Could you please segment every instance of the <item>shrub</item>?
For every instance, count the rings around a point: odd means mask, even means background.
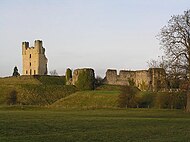
[[[17,91],[16,90],[12,90],[8,95],[7,93],[7,97],[6,101],[7,99],[7,104],[10,105],[15,105],[17,102]]]
[[[155,107],[160,108],[175,109],[173,108],[177,109],[181,109],[185,108],[186,104],[186,96],[185,92],[165,92],[163,93],[157,93],[155,100]]]
[[[19,74],[18,69],[15,65],[14,69],[13,74],[12,76],[16,76],[16,77],[21,75]]]
[[[140,85],[139,88],[140,86],[140,90],[144,91],[148,90],[148,85],[144,82],[146,81],[142,81],[142,83],[138,85]]]
[[[95,80],[95,86],[96,88],[102,85],[103,83],[103,79],[99,76],[97,76]]]
[[[157,93],[156,95],[155,102],[155,107],[157,108],[161,108],[159,109],[164,108],[168,108],[169,102],[169,95],[166,93]]]
[[[51,76],[58,76],[58,74],[56,70],[53,70],[49,72]]]
[[[131,79],[132,78],[128,78],[129,87],[130,86],[135,86],[135,82],[133,78]]]
[[[71,78],[72,80],[72,70],[68,68],[67,67],[66,74],[66,81],[69,85]]]
[[[138,89],[134,87],[128,86],[125,86],[121,87],[121,90],[119,95],[118,102],[119,107],[123,108],[126,107],[131,107],[129,108],[137,107],[138,105],[138,103],[136,95],[138,91]]]
[[[142,92],[138,93],[138,90],[133,87],[127,86],[123,87],[122,86],[121,92],[119,96],[118,103],[119,107],[123,107],[122,108],[126,107],[133,108],[137,107],[142,108],[151,108],[170,109],[183,109],[186,107],[187,97],[185,92]]]
[[[138,103],[140,108],[150,108],[154,106],[155,96],[156,96],[155,93],[151,92],[141,92],[143,93],[139,94],[139,98],[140,98]]]

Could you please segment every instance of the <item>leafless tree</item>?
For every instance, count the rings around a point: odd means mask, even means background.
[[[156,59],[152,59],[147,62],[148,63],[148,67],[151,68],[162,68],[166,70],[167,72],[168,70],[169,65],[167,60],[166,60],[164,56],[159,57],[161,56],[159,56],[157,60]]]
[[[52,70],[51,72],[50,70],[50,75],[53,76],[58,76],[58,74],[56,70]]]
[[[164,51],[170,66],[173,69],[180,74],[186,75],[187,77],[187,79],[189,79],[190,73],[190,10],[186,10],[188,11],[184,11],[184,14],[172,16],[170,20],[168,21],[168,25],[163,27],[161,30],[159,37],[160,43]],[[187,101],[187,111],[189,111],[190,113],[190,101]],[[187,92],[187,97],[189,98],[190,96],[190,89],[188,89]],[[190,84],[189,87],[187,88],[190,88]],[[190,99],[189,99],[186,100],[190,100]]]
[[[95,81],[95,87],[98,87],[102,85],[103,83],[103,78],[99,76],[96,76]]]

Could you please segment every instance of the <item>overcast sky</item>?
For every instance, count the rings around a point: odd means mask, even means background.
[[[90,67],[94,69],[96,74],[103,76],[107,68],[136,70],[148,68],[147,61],[151,59],[155,59],[163,53],[160,50],[159,42],[156,37],[162,27],[167,24],[167,22],[171,17],[171,15],[182,14],[184,10],[190,9],[190,0],[0,0],[0,76],[11,76],[15,65],[19,67],[19,72],[22,73],[22,68],[21,41],[30,41],[30,46],[34,46],[34,40],[38,39],[43,40],[43,44],[46,49],[46,55],[48,59],[48,70],[50,71],[56,69],[60,76],[64,74],[67,67],[73,69],[85,67]]]

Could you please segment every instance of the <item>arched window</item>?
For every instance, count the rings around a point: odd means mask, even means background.
[[[29,57],[31,58],[31,53]]]

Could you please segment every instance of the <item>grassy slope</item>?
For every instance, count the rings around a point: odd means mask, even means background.
[[[118,85],[102,85],[98,87],[97,86],[96,90],[100,90],[113,91],[120,91],[122,86]]]
[[[23,77],[25,76],[21,77],[10,77],[0,78],[0,85],[8,85],[6,86],[10,85],[14,85],[29,84],[40,84],[40,81],[31,76],[32,77],[27,76],[29,77]]]
[[[54,84],[59,85],[64,85],[65,83],[65,77],[49,76],[22,76],[18,77],[10,77],[0,78],[0,85],[16,85],[31,84],[44,84],[49,85],[53,84],[56,85]]]
[[[14,77],[0,78],[0,105],[5,104],[6,104],[6,98],[10,91],[15,89],[18,93],[17,97],[18,103],[30,105],[47,105],[52,103],[59,99],[69,95],[70,94],[75,92],[76,88],[72,86],[65,86],[65,78],[63,77],[49,76],[22,76],[18,77]]]
[[[189,141],[190,137],[189,132],[190,134],[190,114],[185,113],[180,110],[162,110],[144,109],[110,110],[106,109],[102,110],[85,110],[81,111],[73,110],[47,110],[39,109],[31,110],[31,108],[28,110],[16,110],[18,111],[0,109],[0,141],[3,142],[11,141],[12,142],[51,142],[53,141],[60,142],[64,141],[65,142],[75,141],[80,142],[116,142],[132,141],[136,142],[143,141],[152,141],[156,142],[165,141]]]
[[[76,92],[76,88],[74,86],[56,85],[23,85],[17,90],[19,90],[18,101],[19,102],[22,104],[31,105],[49,105],[60,99],[65,97],[75,92]]]
[[[120,91],[121,86],[111,85],[103,85],[99,87],[92,91],[83,91],[74,93],[67,97],[61,99],[57,101],[50,106],[52,108],[90,108],[114,108],[118,106],[118,95]]]
[[[8,93],[12,90],[17,90],[20,85],[27,84],[40,84],[40,81],[32,77],[26,77],[28,78],[24,77],[7,77],[5,78],[0,78],[0,104],[4,104],[6,102],[6,98],[7,94],[10,94]]]
[[[117,100],[119,92],[117,91],[113,91],[99,90],[96,90],[92,91],[87,91],[77,92],[69,96],[59,100],[51,105],[51,107],[55,107],[70,108],[104,108],[117,107]]]

